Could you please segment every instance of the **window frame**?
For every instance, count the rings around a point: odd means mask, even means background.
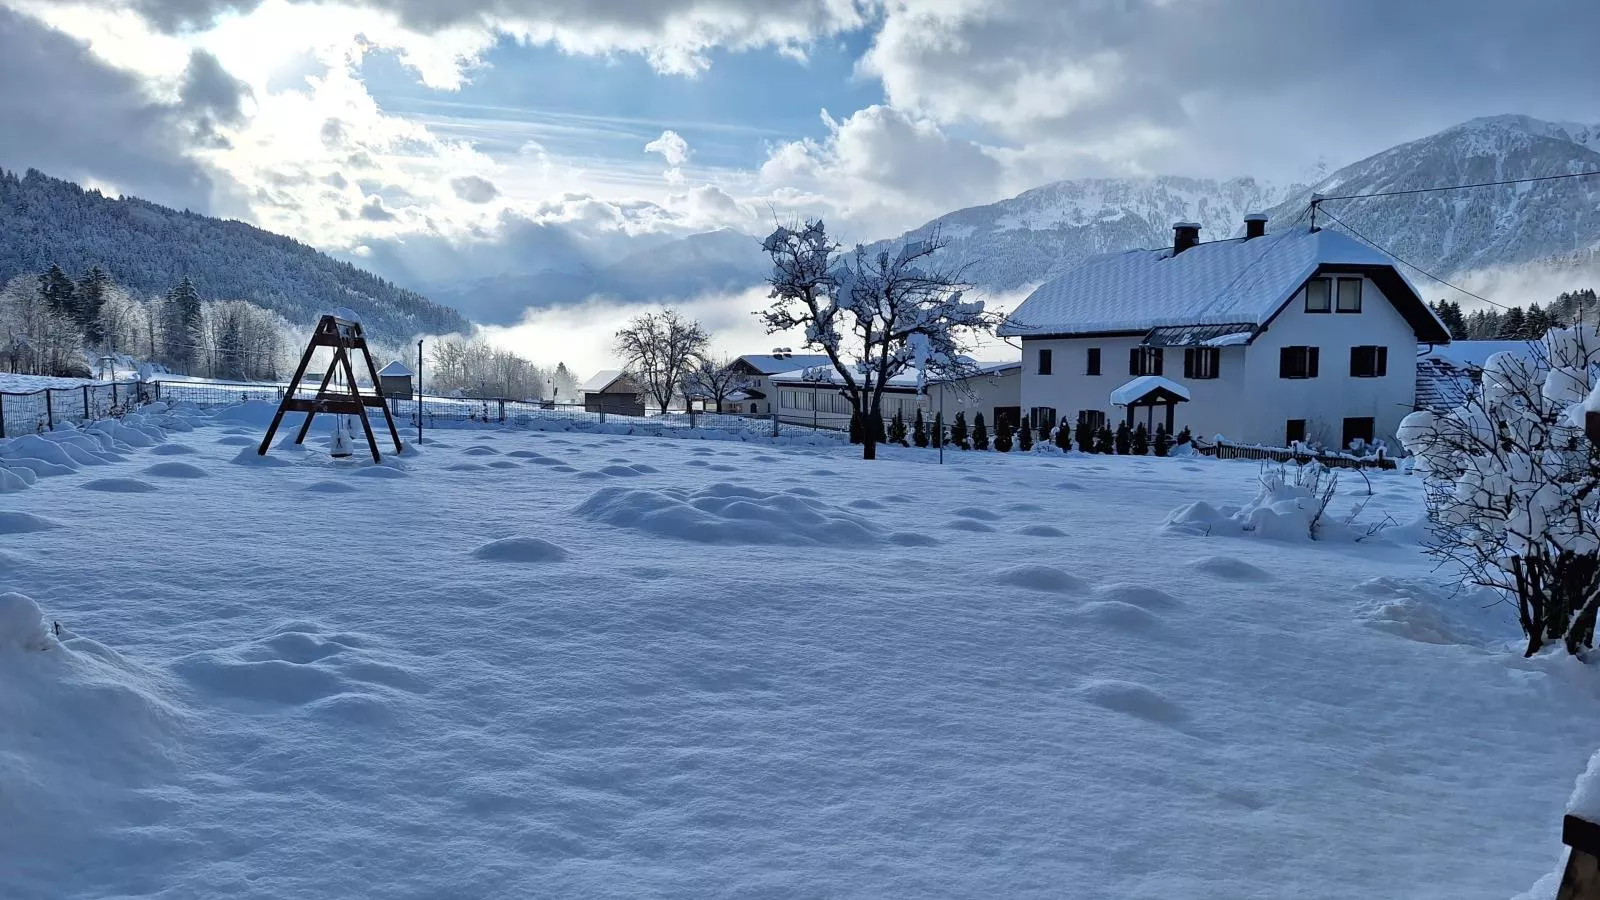
[[[1130,361],[1129,374],[1134,377],[1151,376],[1162,376],[1164,372],[1164,353],[1162,348],[1137,345],[1130,349]]]
[[[1351,433],[1351,422],[1365,422],[1364,435],[1356,435],[1363,440],[1365,446],[1370,446],[1376,442],[1376,422],[1374,416],[1356,416],[1354,417],[1344,417],[1342,424],[1341,441],[1341,450],[1349,449],[1352,442]]]
[[[1280,371],[1279,378],[1283,380],[1309,380],[1319,377],[1319,367],[1320,347],[1305,345],[1292,345],[1280,348]],[[1288,363],[1297,356],[1299,361],[1298,365],[1292,366]]]
[[[1085,376],[1100,376],[1102,372],[1101,348],[1097,347],[1091,347],[1086,349],[1086,353]]]
[[[1040,348],[1038,352],[1037,365],[1037,374],[1043,376],[1053,375],[1053,354],[1051,348]]]
[[[1079,410],[1077,422],[1079,428],[1090,427],[1093,432],[1108,427],[1109,418],[1103,410],[1093,409]]]
[[[1334,279],[1325,276],[1312,278],[1307,281],[1305,291],[1304,312],[1308,314],[1332,314],[1335,300],[1334,296],[1335,288],[1333,284]],[[1324,308],[1314,308],[1312,304],[1312,286],[1320,286],[1323,290]]]
[[[1220,348],[1210,347],[1192,347],[1185,349],[1184,378],[1188,379],[1201,380],[1210,380],[1219,378],[1221,353]]]
[[[1388,347],[1384,345],[1359,345],[1351,347],[1350,370],[1350,376],[1354,378],[1376,378],[1387,377],[1387,353]],[[1358,361],[1364,360],[1370,362],[1365,371],[1358,370]]]
[[[1333,295],[1333,310],[1339,314],[1361,314],[1364,289],[1362,277],[1342,277],[1335,279]],[[1346,284],[1353,284],[1355,288],[1355,302],[1353,308],[1345,308],[1344,301],[1344,288]]]
[[[1285,440],[1284,447],[1291,447],[1295,442],[1306,443],[1308,430],[1308,419],[1286,419]],[[1298,438],[1292,436],[1297,429],[1299,433]],[[1298,422],[1298,429],[1295,427]]]

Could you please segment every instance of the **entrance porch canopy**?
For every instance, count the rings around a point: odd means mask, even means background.
[[[1147,375],[1134,378],[1111,392],[1110,399],[1113,405],[1127,408],[1126,422],[1131,427],[1136,425],[1136,414],[1139,409],[1144,409],[1146,429],[1153,431],[1155,426],[1155,408],[1164,407],[1164,427],[1169,434],[1173,431],[1176,404],[1192,399],[1189,390],[1181,384],[1160,376]]]

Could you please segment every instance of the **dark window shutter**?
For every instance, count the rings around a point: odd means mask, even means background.
[[[1288,378],[1295,377],[1294,367],[1295,355],[1295,348],[1288,347],[1280,348],[1280,378]]]
[[[1319,347],[1307,347],[1306,377],[1311,378],[1318,377]]]
[[[1186,349],[1184,355],[1184,378],[1194,378],[1195,358],[1196,351],[1192,349]]]
[[[1141,348],[1135,347],[1130,349],[1129,375],[1140,375],[1140,364]]]
[[[1379,376],[1386,376],[1387,372],[1387,346],[1380,346],[1376,348],[1375,373]]]

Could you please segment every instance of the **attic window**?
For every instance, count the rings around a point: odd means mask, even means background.
[[[1358,278],[1339,278],[1337,286],[1337,313],[1361,313],[1362,280]]]
[[[1305,312],[1310,313],[1328,313],[1332,311],[1331,300],[1331,279],[1325,278],[1314,278],[1307,282]]]

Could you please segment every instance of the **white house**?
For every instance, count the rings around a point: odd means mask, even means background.
[[[887,422],[898,411],[909,428],[919,408],[931,426],[934,414],[942,409],[946,423],[953,422],[957,412],[964,413],[969,424],[981,412],[991,430],[1005,417],[1015,426],[1019,423],[1022,370],[1021,361],[978,363],[972,375],[957,379],[928,379],[919,395],[917,373],[913,371],[893,377],[883,391],[882,414]],[[770,378],[780,422],[838,429],[849,428],[850,406],[840,387],[842,380],[830,364],[776,374]]]
[[[730,366],[744,378],[744,383],[736,394],[728,398],[724,405],[725,412],[768,417],[774,410],[772,376],[805,368],[832,365],[826,354],[794,354],[786,352],[776,352],[769,355],[752,354],[740,356]]]
[[[1219,434],[1235,441],[1280,446],[1297,439],[1340,448],[1356,440],[1391,439],[1400,420],[1414,408],[1418,344],[1448,344],[1448,331],[1387,256],[1341,233],[1301,226],[1266,235],[1264,216],[1248,216],[1245,237],[1200,244],[1198,224],[1177,223],[1173,248],[1129,251],[1094,257],[1031,293],[999,333],[1021,339],[1023,350],[1022,404],[1034,418],[1161,424],[1207,437]]]

